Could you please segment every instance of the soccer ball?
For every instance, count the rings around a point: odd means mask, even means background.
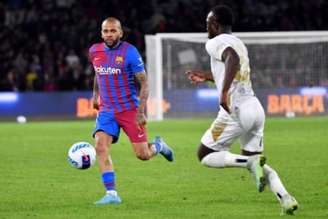
[[[68,152],[68,156],[67,158],[69,163],[74,167],[78,169],[87,169],[92,166],[94,165],[96,158],[96,152],[94,147],[90,144],[86,142],[77,142],[71,146]]]

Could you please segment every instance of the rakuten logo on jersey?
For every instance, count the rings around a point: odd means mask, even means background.
[[[112,75],[117,74],[115,75],[120,74],[121,74],[121,69],[117,68],[107,67],[99,66],[98,66],[94,67],[94,68],[96,72],[97,73],[101,75],[108,75],[108,74]]]

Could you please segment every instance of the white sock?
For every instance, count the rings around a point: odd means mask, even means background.
[[[201,161],[202,164],[207,166],[210,167],[218,168],[231,167],[243,167],[245,168],[247,164],[248,156],[239,155],[237,154],[233,154],[228,151],[220,151],[218,152],[213,152],[205,156]]]
[[[288,194],[278,175],[276,171],[266,164],[263,167],[265,176],[269,187],[271,191],[275,194],[279,201],[280,201],[281,197],[287,194]]]
[[[113,190],[108,190],[107,189],[106,194],[109,195],[117,196],[117,191]]]

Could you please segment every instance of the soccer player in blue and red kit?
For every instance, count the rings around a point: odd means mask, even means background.
[[[133,147],[136,156],[141,160],[148,160],[159,153],[163,155],[168,161],[173,161],[173,151],[160,137],[156,137],[153,143],[147,143],[145,108],[148,96],[148,84],[143,62],[137,50],[133,45],[121,40],[123,33],[122,27],[120,21],[112,16],[103,21],[101,28],[101,35],[104,42],[92,45],[89,50],[89,56],[95,71],[95,75],[93,93],[93,107],[99,110],[93,135],[95,139],[96,149],[103,183],[106,189],[106,193],[104,197],[94,203],[97,204],[117,204],[122,202],[116,191],[115,184],[115,174],[111,157],[109,154],[111,145],[118,141],[121,127],[127,135]],[[136,80],[140,86],[139,93],[139,100],[137,94]]]

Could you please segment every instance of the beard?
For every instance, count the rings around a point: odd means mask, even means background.
[[[119,37],[118,39],[112,40],[104,40],[107,46],[111,48],[115,47],[118,43],[120,41]]]

